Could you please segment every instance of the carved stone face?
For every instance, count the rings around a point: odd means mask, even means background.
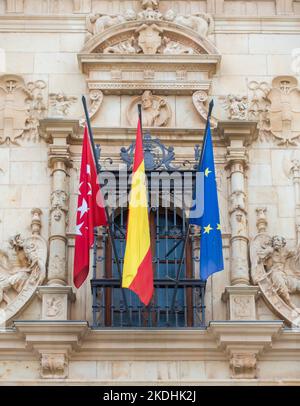
[[[151,92],[149,91],[145,91],[142,96],[142,105],[143,109],[148,109],[152,107],[152,101]]]
[[[135,20],[137,16],[135,11],[132,9],[127,9],[124,15],[125,20],[130,21]]]
[[[175,11],[171,9],[169,9],[165,14],[164,19],[167,21],[174,21],[174,18],[175,20],[176,15]]]
[[[274,249],[279,249],[283,248],[286,244],[286,242],[284,238],[280,236],[274,236],[272,239],[272,245]]]

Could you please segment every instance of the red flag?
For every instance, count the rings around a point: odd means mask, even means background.
[[[85,126],[83,142],[79,189],[77,214],[75,247],[74,268],[74,273],[73,277],[75,286],[79,288],[83,283],[87,277],[89,272],[89,251],[94,242],[94,226],[107,226],[107,219],[100,188],[97,178],[97,171],[90,143],[88,130]]]

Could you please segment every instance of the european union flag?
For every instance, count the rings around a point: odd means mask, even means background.
[[[198,171],[203,173],[204,185],[201,191],[196,189],[194,198],[196,207],[204,206],[202,213],[197,217],[192,217],[192,212],[191,210],[190,224],[199,225],[201,230],[200,243],[200,276],[201,280],[205,280],[214,273],[224,269],[222,247],[222,241],[217,189],[212,141],[210,123],[208,119],[201,157],[199,162]]]

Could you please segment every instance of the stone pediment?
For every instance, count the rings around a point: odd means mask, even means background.
[[[197,32],[187,27],[171,22],[163,21],[141,20],[122,23],[109,28],[104,31],[97,34],[87,41],[80,54],[100,53],[104,53],[107,48],[129,40],[133,37],[137,37],[142,27],[153,27],[153,26],[159,30],[161,38],[168,37],[171,41],[175,41],[181,45],[191,48],[195,54],[204,54],[219,55],[218,51],[212,43],[206,38],[202,36]],[[157,52],[152,52],[152,54],[163,53],[158,48]],[[135,53],[144,53],[142,51]]]
[[[192,94],[196,91],[209,89],[210,79],[216,72],[221,57],[214,45],[206,38],[202,37],[193,30],[171,22],[142,20],[123,23],[107,29],[89,39],[78,56],[81,71],[88,75],[88,86],[90,90],[98,89],[107,94],[120,94],[124,93],[137,94],[146,89],[163,93]]]

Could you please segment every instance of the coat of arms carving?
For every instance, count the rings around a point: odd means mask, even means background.
[[[291,76],[277,76],[272,82],[271,88],[266,82],[259,83],[255,82],[249,82],[249,88],[253,93],[249,109],[249,119],[258,119],[259,125],[259,131],[261,139],[275,138],[279,145],[297,145],[296,141],[300,136],[300,90],[298,87],[298,82],[296,78]]]

